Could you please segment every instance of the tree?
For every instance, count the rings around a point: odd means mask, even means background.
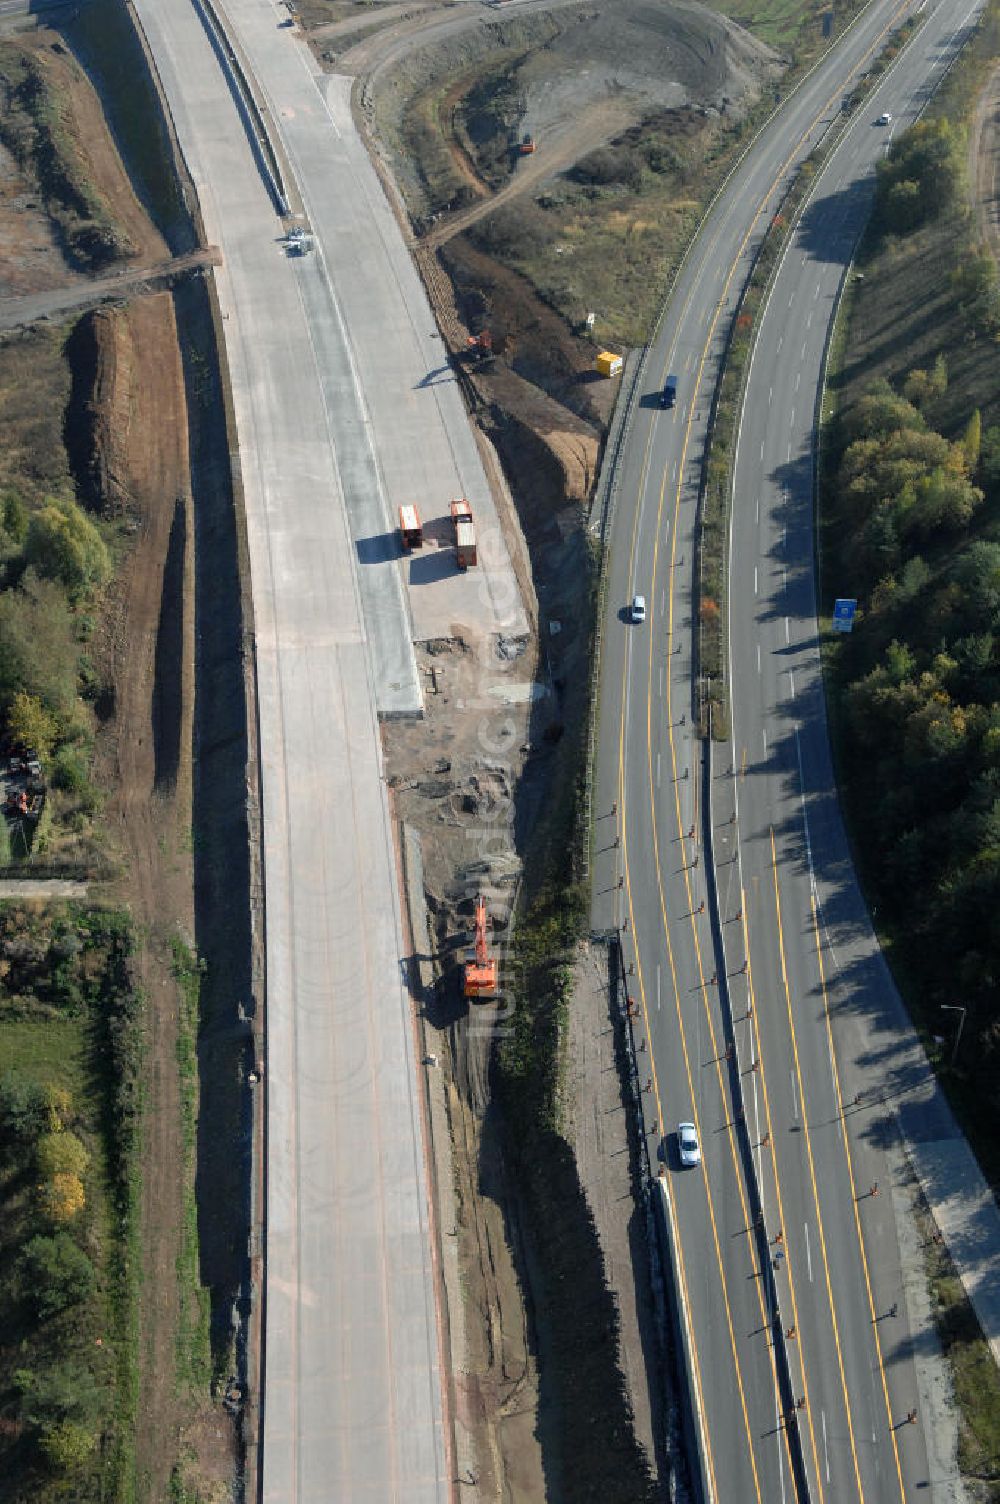
[[[935,359],[931,380],[931,392],[934,397],[942,397],[946,391],[948,384],[948,374],[947,361],[943,352],[939,352]]]
[[[32,1145],[47,1126],[48,1120],[45,1092],[36,1080],[14,1069],[8,1069],[0,1080],[0,1141],[20,1152]]]
[[[1000,544],[984,540],[976,540],[960,555],[952,571],[952,577],[960,590],[964,616],[971,630],[1000,630]]]
[[[80,1471],[93,1453],[97,1439],[81,1425],[69,1420],[64,1420],[44,1430],[39,1440],[39,1449],[46,1462],[53,1470],[63,1474],[70,1474]]]
[[[881,576],[895,568],[899,560],[899,539],[894,506],[888,502],[882,502],[875,507],[862,528],[859,539],[860,554],[869,579]]]
[[[15,743],[23,748],[35,750],[41,759],[48,760],[59,732],[57,719],[35,697],[20,689],[15,695],[7,716],[8,732]]]
[[[969,472],[974,473],[978,465],[981,447],[981,414],[978,408],[973,411],[964,433],[962,443]]]
[[[841,488],[852,502],[870,505],[899,495],[908,484],[914,484],[930,470],[939,467],[961,474],[965,473],[964,450],[933,431],[904,428],[877,438],[856,441],[848,446],[842,459],[839,475]]]
[[[930,395],[930,377],[925,369],[917,368],[908,373],[903,384],[903,394],[907,401],[920,410]]]
[[[973,328],[987,332],[994,332],[1000,324],[1000,291],[996,266],[991,255],[984,249],[976,254],[964,256],[952,275],[952,282],[958,294],[963,313]]]
[[[850,444],[860,439],[885,437],[902,429],[925,430],[926,423],[915,407],[903,397],[899,396],[885,380],[878,380],[844,415],[841,422],[844,443]]]
[[[917,228],[923,221],[926,216],[919,183],[911,180],[902,180],[889,185],[883,200],[883,221],[887,229],[897,234],[906,234]]]
[[[101,1410],[102,1396],[92,1372],[78,1360],[55,1361],[42,1372],[19,1368],[13,1375],[13,1386],[20,1397],[20,1415],[23,1422],[37,1432],[63,1420],[72,1419],[84,1425],[92,1425]]]
[[[26,1299],[39,1320],[45,1321],[87,1298],[94,1286],[94,1268],[86,1254],[65,1232],[58,1232],[53,1236],[35,1235],[21,1251],[18,1269],[20,1285]]]
[[[82,1178],[89,1163],[90,1157],[82,1142],[72,1133],[65,1131],[43,1133],[37,1142],[35,1152],[36,1164],[42,1177],[50,1181],[57,1173],[66,1173]]]
[[[993,499],[1000,499],[1000,427],[994,426],[988,428],[982,438],[980,453],[980,477],[984,487]]]
[[[54,1224],[65,1224],[71,1222],[84,1207],[86,1198],[82,1182],[76,1174],[61,1171],[55,1173],[50,1179],[40,1184],[38,1188],[39,1198],[42,1210]]]
[[[44,1091],[47,1113],[47,1125],[50,1132],[55,1133],[65,1128],[72,1111],[72,1096],[67,1088],[53,1084],[45,1085]]]
[[[17,545],[22,544],[26,535],[28,523],[28,514],[23,502],[15,492],[10,491],[4,494],[2,504],[2,524],[4,532]]]
[[[66,498],[52,501],[34,513],[30,519],[24,550],[26,560],[44,577],[58,580],[74,598],[105,582],[110,572],[110,560],[107,549],[97,529],[74,503]]]
[[[883,228],[891,233],[905,234],[948,211],[954,203],[959,182],[962,139],[961,130],[946,119],[919,121],[893,143],[886,158],[876,165],[876,215]]]
[[[898,589],[898,600],[905,602],[912,600],[925,589],[932,579],[931,571],[925,560],[919,555],[913,555],[906,563],[901,573]]]
[[[915,488],[915,499],[905,518],[903,532],[927,538],[939,530],[954,531],[968,524],[974,512],[983,500],[983,493],[963,477],[938,467],[918,481]]]
[[[916,659],[911,649],[906,645],[894,639],[886,650],[886,668],[890,681],[897,686],[912,678],[916,665]]]
[[[17,691],[23,691],[36,698],[62,722],[72,715],[76,701],[79,649],[74,637],[72,619],[64,590],[55,582],[41,579],[32,569],[23,576],[19,589],[0,591],[0,709],[9,708]]]

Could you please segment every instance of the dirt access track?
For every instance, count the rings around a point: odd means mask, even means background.
[[[354,97],[371,149],[402,196],[418,242],[418,262],[451,353],[462,354],[467,334],[490,328],[499,360],[476,369],[474,406],[498,416],[502,457],[510,475],[518,469],[502,441],[507,417],[539,439],[542,466],[564,480],[563,497],[586,504],[595,478],[603,433],[618,383],[595,380],[591,339],[580,336],[489,241],[481,228],[475,246],[464,232],[499,209],[528,214],[521,243],[531,243],[544,198],[585,191],[564,176],[578,163],[648,118],[660,120],[664,140],[686,152],[719,119],[737,114],[780,68],[775,55],[734,24],[697,4],[666,5],[660,0],[622,0],[612,8],[585,7],[576,0],[527,0],[505,9],[467,3],[400,14],[395,6],[365,12],[366,19],[382,16],[389,22],[336,54],[327,26],[311,34],[323,64],[358,76]],[[614,188],[597,190],[609,222],[623,218]],[[537,150],[522,157],[513,147],[530,134]],[[626,212],[641,230],[642,207]],[[336,7],[338,29],[350,20]]]
[[[981,92],[973,119],[969,142],[969,179],[973,186],[974,206],[982,237],[994,259],[1000,264],[1000,63],[996,63]]]
[[[498,206],[536,188],[638,122],[658,112],[692,104],[708,112],[732,109],[775,67],[775,56],[737,25],[698,4],[666,4],[659,0],[625,0],[611,7],[586,7],[577,0],[529,0],[507,11],[471,4],[426,11],[364,38],[338,56],[320,49],[323,62],[360,77],[360,99],[368,127],[391,148],[393,167],[416,222],[440,208],[408,158],[408,114],[427,92],[440,90],[439,125],[447,133],[457,110],[464,118],[452,147],[456,176],[483,200],[435,227],[430,238],[439,243]],[[510,180],[503,186],[469,182],[470,164],[475,178],[477,147],[488,145]],[[538,145],[533,155],[518,158],[502,148],[529,133]]]
[[[554,304],[492,246],[481,228],[476,245],[464,232],[498,209],[532,216],[523,233],[530,243],[545,195],[587,192],[565,176],[576,163],[652,116],[661,122],[662,136],[687,154],[725,118],[737,114],[780,68],[774,54],[737,26],[697,4],[622,0],[611,9],[582,6],[578,0],[527,0],[502,10],[478,3],[345,8],[344,0],[313,0],[304,8],[307,36],[324,66],[356,75],[355,103],[373,153],[407,224],[415,229],[417,259],[451,355],[464,356],[466,337],[489,327],[498,360],[476,366],[469,398],[499,447],[508,475],[529,476],[534,499],[539,468],[554,480],[553,502],[586,503],[597,472],[601,442],[619,383],[595,379],[593,342],[568,325]],[[622,207],[614,189],[599,192],[608,225],[634,221],[637,235],[649,231],[649,209]],[[650,268],[665,281],[667,250],[652,249]],[[538,144],[535,153],[520,157],[511,147],[529,133]],[[508,420],[515,424],[518,455],[511,459]],[[525,434],[538,459],[523,461]]]

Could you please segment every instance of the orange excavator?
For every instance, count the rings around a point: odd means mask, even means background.
[[[497,997],[497,961],[489,955],[487,943],[487,911],[485,898],[481,895],[477,898],[475,912],[475,950],[467,954],[464,975],[464,993],[466,998],[472,1001],[483,1002],[495,1001]]]
[[[493,353],[493,339],[491,331],[487,328],[476,335],[467,336],[466,347],[468,355],[472,358],[484,360],[490,357]]]

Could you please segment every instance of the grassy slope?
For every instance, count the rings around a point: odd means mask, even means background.
[[[480,246],[529,278],[546,302],[576,325],[590,309],[600,309],[600,339],[615,346],[643,343],[658,313],[669,281],[699,223],[704,208],[754,130],[768,117],[773,101],[770,89],[742,122],[726,124],[675,110],[651,117],[601,151],[601,181],[575,182],[579,174],[563,175],[542,194],[490,216],[472,236]],[[782,87],[789,87],[825,44],[818,16],[829,7],[814,0],[805,8],[794,0],[729,0],[713,7],[743,24],[793,63]],[[835,30],[839,30],[860,5],[835,6]]]
[[[712,8],[728,16],[781,53],[802,56],[811,54],[822,39],[822,15],[829,11],[835,12],[835,30],[841,30],[845,20],[861,7],[857,5],[837,5],[828,0],[783,0],[715,0]]]

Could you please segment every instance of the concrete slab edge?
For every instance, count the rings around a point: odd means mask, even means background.
[[[457,1215],[452,1164],[452,1140],[446,1075],[428,1046],[424,1002],[435,986],[434,954],[427,921],[421,836],[415,828],[401,820],[397,826],[402,873],[404,923],[410,946],[410,991],[413,998],[420,1051],[422,1114],[430,1179],[430,1209],[437,1274],[435,1293],[442,1339],[444,1420],[447,1452],[453,1462],[451,1476],[463,1480],[462,1500],[477,1501],[479,1489],[466,1480],[476,1477],[476,1456],[471,1432],[459,1419],[456,1392],[457,1377],[466,1371],[466,1341],[463,1297],[458,1252]]]
[[[658,1219],[662,1232],[664,1260],[670,1276],[664,1282],[669,1295],[668,1303],[686,1378],[685,1391],[688,1403],[682,1406],[689,1459],[697,1459],[697,1467],[690,1469],[700,1504],[714,1504],[715,1496],[711,1475],[706,1465],[708,1453],[705,1418],[698,1389],[694,1381],[694,1339],[684,1286],[680,1278],[676,1253],[677,1237],[674,1222],[674,1213],[665,1170],[655,1180],[655,1195],[659,1214]]]
[[[904,1302],[910,1331],[914,1334],[913,1359],[921,1410],[932,1422],[925,1427],[930,1491],[933,1504],[967,1504],[968,1494],[957,1465],[958,1423],[952,1386],[933,1313],[923,1251],[914,1216],[920,1182],[905,1150],[896,1146],[886,1151],[893,1170],[892,1206],[899,1245]]]

